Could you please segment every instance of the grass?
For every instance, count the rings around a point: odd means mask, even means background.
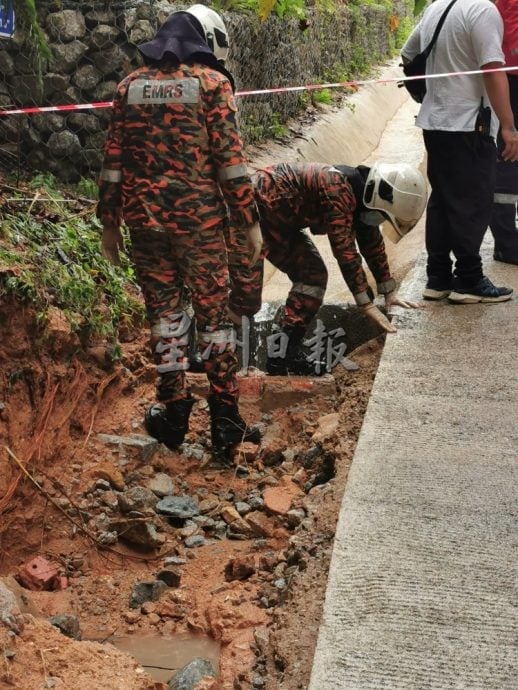
[[[333,103],[333,96],[330,89],[326,88],[320,90],[316,90],[312,92],[312,100],[314,104],[322,104],[329,105]]]
[[[70,212],[70,204],[60,202],[71,202],[69,193],[66,201],[51,178],[39,176],[28,184],[29,189],[38,189],[37,203],[33,203],[27,208],[27,192],[20,191],[21,202],[13,201],[8,209],[0,209],[0,262],[2,269],[0,276],[0,295],[11,295],[35,307],[39,324],[44,326],[50,306],[61,310],[74,332],[79,333],[83,342],[100,337],[114,342],[119,327],[142,323],[144,310],[133,268],[127,256],[123,254],[121,267],[113,267],[101,254],[101,228],[93,212],[93,207],[84,209],[79,213]]]

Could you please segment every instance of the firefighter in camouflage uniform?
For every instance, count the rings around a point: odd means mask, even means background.
[[[159,376],[157,402],[145,414],[146,431],[172,449],[181,444],[188,430],[189,415],[195,401],[189,389],[185,372],[188,367],[189,317],[184,308],[184,292],[189,292],[196,320],[199,345],[210,386],[209,398],[213,450],[226,450],[241,440],[260,441],[259,429],[248,427],[239,414],[235,335],[228,314],[229,274],[224,234],[229,216],[236,234],[253,265],[261,252],[261,238],[251,180],[248,173],[237,123],[232,78],[223,65],[228,53],[228,34],[220,15],[201,4],[172,14],[152,40],[139,46],[145,65],[130,74],[117,86],[99,183],[100,199],[97,213],[103,226],[103,253],[115,263],[123,243],[119,225],[124,221],[130,232],[132,258],[144,296],[151,333],[151,343]]]
[[[255,194],[263,238],[263,254],[275,267],[289,276],[292,284],[279,324],[278,339],[282,342],[277,353],[267,358],[267,371],[271,374],[317,375],[326,371],[326,364],[305,355],[301,347],[307,327],[321,306],[327,285],[327,269],[316,247],[305,228],[315,235],[326,234],[345,281],[356,302],[370,319],[388,333],[396,330],[389,320],[373,303],[373,295],[362,266],[362,255],[376,280],[378,293],[384,294],[387,310],[396,305],[407,308],[418,306],[397,298],[395,281],[390,272],[380,225],[389,226],[383,231],[394,241],[399,241],[420,219],[426,204],[426,183],[420,172],[410,165],[379,163],[370,168],[363,166],[353,167],[342,165],[332,166],[320,163],[282,163],[256,172],[254,178]],[[235,319],[245,316],[250,317],[260,309],[263,269],[261,261],[251,268],[242,241],[230,236],[230,259],[232,291],[229,303]]]

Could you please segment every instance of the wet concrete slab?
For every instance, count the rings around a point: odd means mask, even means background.
[[[482,305],[453,305],[444,300],[417,311],[401,312],[394,318],[399,332],[387,339],[353,461],[338,523],[323,616],[309,690],[355,690],[389,688],[504,690],[515,686],[518,657],[516,647],[516,561],[514,554],[516,528],[518,433],[516,418],[518,391],[518,365],[516,355],[518,295],[510,303]],[[495,282],[518,288],[518,268],[492,262],[492,239],[487,237],[483,248],[486,271]],[[408,299],[419,300],[425,281],[425,254],[421,254],[414,270],[401,289]]]

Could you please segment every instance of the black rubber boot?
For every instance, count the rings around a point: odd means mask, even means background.
[[[193,353],[189,354],[188,360],[189,366],[188,371],[192,373],[204,373],[205,371],[204,361],[201,354],[198,351]]]
[[[187,433],[190,414],[196,398],[190,397],[182,399],[163,405],[159,403],[154,405],[147,410],[145,414],[145,427],[149,435],[153,437],[171,449],[175,449],[182,444]]]
[[[213,394],[208,397],[208,401],[211,418],[211,438],[213,449],[216,453],[224,453],[229,451],[231,447],[243,442],[259,443],[261,438],[261,433],[258,427],[249,427],[242,418],[239,413],[237,403],[231,396],[225,395],[217,395]]]
[[[193,318],[190,325],[189,334],[188,352],[187,353],[189,366],[188,371],[192,373],[204,373],[205,371],[204,361],[199,348],[197,337],[196,320]]]
[[[288,342],[285,357],[274,356],[268,356],[266,363],[266,370],[269,375],[285,376],[289,375],[308,376],[321,376],[327,372],[326,362],[320,359],[316,360],[311,359],[306,355],[302,349],[302,343],[306,329],[302,326],[293,326],[285,325],[279,332],[285,334],[288,338]]]

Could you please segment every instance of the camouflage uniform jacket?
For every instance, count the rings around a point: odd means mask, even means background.
[[[364,224],[359,219],[359,206],[349,177],[357,174],[355,168],[340,166],[342,170],[320,163],[283,164],[256,171],[255,182],[256,197],[267,246],[268,226],[281,228],[288,243],[290,233],[308,228],[313,235],[327,234],[334,255],[338,263],[345,281],[359,305],[371,302],[371,294],[366,275],[362,266],[362,254],[376,280],[378,292],[384,294],[395,289],[396,285],[390,273],[383,237],[378,227]],[[344,174],[343,168],[350,174]]]
[[[106,142],[104,162],[99,183],[100,198],[97,214],[103,224],[119,225],[122,217],[127,225],[135,229],[169,230],[178,233],[186,233],[228,222],[228,214],[235,228],[247,227],[257,220],[257,212],[236,118],[236,108],[230,81],[219,72],[200,64],[183,64],[168,71],[163,67],[145,66],[131,73],[118,85]]]

